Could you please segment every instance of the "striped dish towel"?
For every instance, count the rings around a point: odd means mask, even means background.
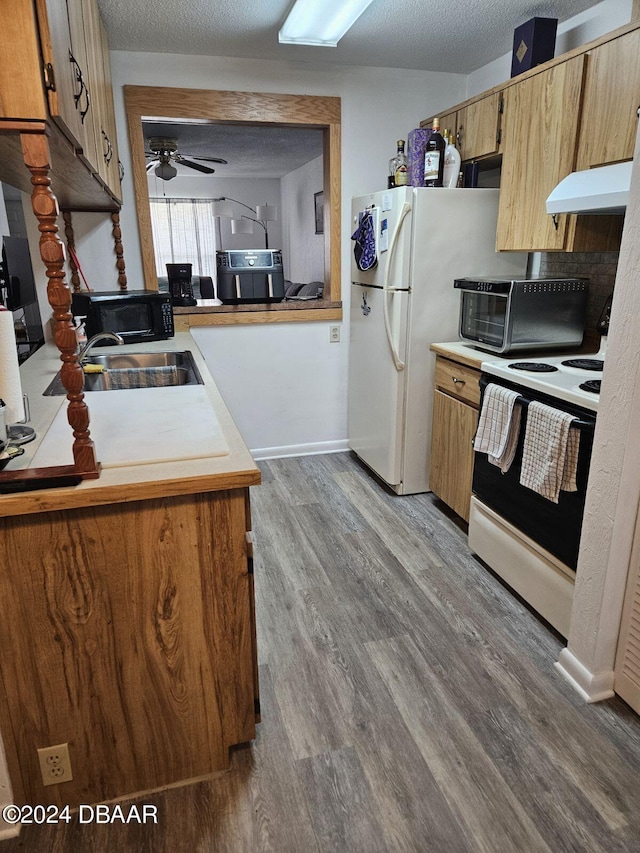
[[[554,503],[558,503],[560,490],[577,491],[576,477],[579,443],[579,432],[571,427],[571,422],[576,419],[571,415],[535,401],[529,404],[527,416],[520,481],[521,485],[531,489]]]
[[[519,397],[519,393],[510,389],[490,383],[486,386],[477,430],[473,445],[475,450],[481,453],[487,453],[490,462],[500,467],[503,473],[508,470],[515,454],[520,423],[520,407],[515,405]]]

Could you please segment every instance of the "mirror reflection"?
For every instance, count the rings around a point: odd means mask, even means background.
[[[317,227],[318,196],[323,190],[323,133],[322,129],[260,126],[165,119],[142,121],[148,191],[156,272],[159,289],[171,291],[175,304],[182,305],[280,301],[284,299],[311,300],[322,298],[325,275],[325,235]]]

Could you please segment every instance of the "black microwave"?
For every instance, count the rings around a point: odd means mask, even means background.
[[[173,311],[169,294],[148,290],[118,291],[77,292],[72,294],[71,312],[75,318],[83,318],[87,339],[98,333],[107,331],[119,333],[126,343],[138,343],[167,339],[174,335]]]

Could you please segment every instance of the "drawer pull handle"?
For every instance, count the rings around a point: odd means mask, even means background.
[[[456,377],[452,377],[452,380],[454,384],[459,384],[464,385],[466,381],[464,380],[462,380]]]

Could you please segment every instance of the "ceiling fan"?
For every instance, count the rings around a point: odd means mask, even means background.
[[[155,166],[155,175],[163,180],[170,180],[177,175],[177,170],[172,161],[206,174],[213,174],[215,169],[193,161],[198,160],[222,164],[228,164],[226,160],[220,158],[198,157],[187,159],[178,152],[178,142],[177,138],[151,137],[147,140],[150,151],[144,153],[147,159],[152,158],[146,167],[147,173]]]

